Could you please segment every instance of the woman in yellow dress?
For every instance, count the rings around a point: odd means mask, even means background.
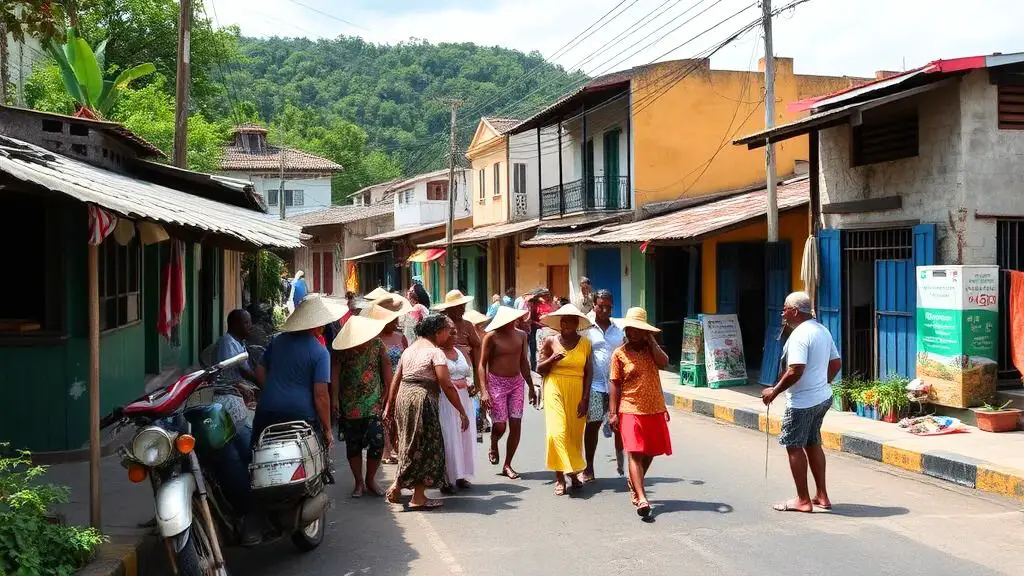
[[[573,490],[580,489],[583,485],[576,475],[587,467],[583,455],[583,439],[589,405],[592,371],[590,341],[577,331],[591,327],[591,321],[572,304],[568,304],[540,319],[544,325],[560,331],[558,335],[546,337],[542,345],[537,370],[544,378],[543,390],[547,441],[547,467],[555,472],[555,495],[565,495],[567,474],[571,480]]]

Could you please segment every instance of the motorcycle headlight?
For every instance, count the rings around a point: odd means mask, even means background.
[[[172,438],[168,432],[159,427],[151,426],[140,431],[132,441],[132,454],[136,460],[149,467],[153,467],[161,465],[170,457],[173,446]]]

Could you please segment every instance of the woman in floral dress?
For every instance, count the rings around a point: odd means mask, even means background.
[[[398,328],[399,319],[396,319],[385,326],[380,338],[385,347],[386,353],[391,364],[392,372],[396,371],[403,352],[409,347],[408,339]],[[390,465],[397,464],[397,456],[391,438],[393,434],[392,431],[385,429],[385,443],[382,462]]]
[[[388,502],[399,503],[400,489],[407,488],[414,490],[408,508],[415,510],[436,508],[442,505],[441,501],[426,498],[426,488],[440,487],[444,484],[446,471],[444,445],[439,415],[439,395],[442,391],[448,400],[458,412],[462,431],[467,428],[469,421],[458,393],[451,381],[447,359],[442,349],[452,336],[448,318],[441,314],[430,314],[416,325],[416,333],[419,337],[403,354],[393,381],[384,413],[386,422],[393,419],[396,425],[396,440],[399,456],[398,468],[395,482],[387,492]]]

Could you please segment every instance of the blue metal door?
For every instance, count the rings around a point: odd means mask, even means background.
[[[896,374],[909,378],[913,377],[916,353],[914,314],[916,307],[916,294],[913,261],[905,259],[898,260],[875,260],[875,300],[876,324],[877,374],[880,379],[892,374]]]
[[[586,275],[590,279],[593,290],[607,289],[611,291],[614,299],[614,303],[612,317],[622,317],[625,307],[629,303],[623,303],[621,289],[622,277],[620,248],[614,248],[586,249]]]
[[[830,332],[838,350],[842,353],[843,349],[842,340],[842,288],[841,238],[840,231],[835,229],[822,229],[818,234],[819,268],[819,282],[817,294],[817,318]]]
[[[766,328],[762,361],[759,382],[764,385],[775,385],[778,376],[783,343],[781,339],[782,329],[781,313],[785,299],[791,289],[791,253],[789,241],[782,241],[775,243],[767,243],[765,249],[765,275],[766,289],[765,293],[766,315]]]
[[[716,314],[737,314],[737,307],[739,288],[739,272],[741,244],[733,243],[719,243],[716,250]]]

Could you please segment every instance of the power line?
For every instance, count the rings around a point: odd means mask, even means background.
[[[314,7],[312,7],[298,0],[287,0],[290,2],[311,11],[321,15],[356,28],[369,32],[373,32],[370,29],[337,16]]]

